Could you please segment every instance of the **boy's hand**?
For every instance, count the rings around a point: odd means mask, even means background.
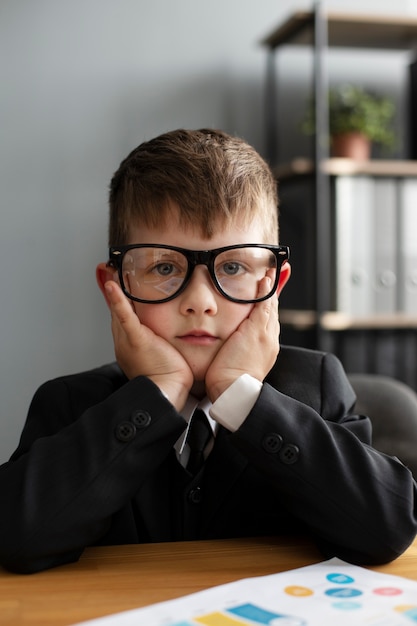
[[[280,349],[279,340],[280,327],[278,317],[278,297],[275,295],[267,300],[256,304],[249,315],[223,345],[211,364],[207,372],[205,381],[207,394],[213,403],[235,380],[245,373],[249,374],[262,382],[275,362]],[[265,277],[261,283],[259,291],[259,295],[268,293],[270,286],[270,278]]]
[[[110,306],[112,325],[112,330],[116,360],[126,376],[130,379],[141,375],[149,378],[156,384],[178,410],[183,408],[193,383],[193,377],[190,367],[177,350],[162,338],[158,336],[149,328],[141,323],[127,299],[116,282],[108,281],[105,286]]]

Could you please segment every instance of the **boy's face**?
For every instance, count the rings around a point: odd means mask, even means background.
[[[195,268],[189,284],[183,292],[171,301],[155,304],[130,302],[141,322],[172,345],[184,358],[190,366],[196,382],[204,381],[206,372],[218,351],[244,319],[248,317],[254,305],[236,303],[228,300],[219,293],[212,282],[207,267],[198,264]],[[265,243],[264,232],[260,220],[256,220],[247,227],[237,229],[236,227],[222,228],[209,240],[203,238],[197,229],[180,227],[174,214],[169,226],[150,228],[143,226],[132,228],[129,243],[162,244],[196,250],[212,249],[242,243]],[[283,279],[280,283],[279,291],[287,281]]]

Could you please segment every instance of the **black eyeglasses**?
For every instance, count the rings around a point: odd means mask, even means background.
[[[209,250],[197,251],[157,244],[133,244],[124,246],[115,246],[110,248],[108,265],[118,271],[121,288],[127,297],[140,303],[161,303],[174,299],[186,288],[197,265],[205,265],[217,290],[228,300],[239,303],[253,303],[262,301],[271,297],[277,289],[281,267],[285,261],[289,259],[289,247],[258,244],[240,244]],[[267,295],[258,296],[260,281],[267,276],[271,279],[271,288]]]

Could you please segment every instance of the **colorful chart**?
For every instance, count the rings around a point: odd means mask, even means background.
[[[417,603],[409,605],[386,603],[387,599],[399,599],[406,593],[401,584],[402,579],[398,578],[398,584],[392,585],[371,585],[367,576],[365,587],[362,581],[358,580],[350,574],[340,569],[328,573],[321,579],[316,576],[309,582],[311,586],[296,584],[282,586],[279,591],[295,601],[308,598],[315,599],[314,604],[318,606],[317,601],[324,609],[326,600],[327,609],[333,609],[335,617],[338,611],[343,613],[350,612],[360,615],[361,609],[365,610],[371,598],[375,607],[379,597],[381,603],[379,608],[391,611],[391,621],[387,622],[387,614],[376,616],[370,624],[385,626],[400,624],[399,619],[404,623],[404,619],[417,624]],[[169,626],[247,626],[252,625],[285,626],[307,626],[311,623],[303,617],[291,614],[272,611],[256,604],[246,603],[199,615],[193,616],[191,620],[170,623]],[[296,574],[303,570],[295,570]],[[309,610],[314,610],[312,604]],[[296,605],[301,608],[301,603]]]
[[[343,562],[336,558],[319,564],[268,576],[245,579],[167,602],[105,618],[106,626],[131,626],[141,624],[148,626],[350,626],[417,626],[417,582],[403,578],[381,574]],[[93,620],[90,624],[99,626],[100,620]]]

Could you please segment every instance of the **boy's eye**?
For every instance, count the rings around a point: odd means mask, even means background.
[[[152,270],[152,272],[164,277],[171,275],[175,270],[175,268],[173,264],[172,263],[168,263],[164,262],[166,263],[161,263],[155,266]]]
[[[146,258],[144,267],[145,273],[148,277],[152,276],[153,279],[164,278],[169,278],[175,276],[184,276],[187,270],[187,262],[186,258],[179,254],[169,253],[157,251],[151,249],[151,253],[148,258]]]
[[[243,266],[239,263],[237,262],[229,261],[227,262],[222,264],[222,265],[217,272],[221,271],[220,272],[225,274],[229,276],[235,276],[242,273],[244,270]]]

